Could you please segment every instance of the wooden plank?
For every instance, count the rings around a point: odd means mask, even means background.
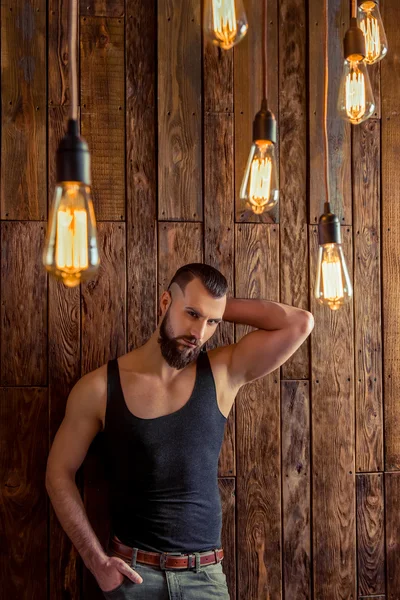
[[[311,585],[310,500],[310,425],[309,418],[310,406],[308,381],[282,381],[281,388],[282,422],[282,495],[283,533],[284,597],[298,600],[312,598]]]
[[[47,386],[47,273],[42,264],[42,249],[44,245],[45,233],[45,223],[31,221],[25,222],[1,222],[1,266],[0,273],[1,307],[0,340],[1,370],[0,384],[5,386],[12,385]]]
[[[48,451],[48,437],[43,433],[48,431],[48,389],[22,387],[24,388],[0,388],[0,471],[2,475],[0,502],[0,520],[1,524],[0,549],[2,559],[0,563],[1,594],[3,598],[11,598],[40,600],[47,597],[47,496],[44,485],[45,474]]]
[[[204,240],[205,262],[220,270],[228,281],[228,298],[234,296],[234,217],[232,207],[234,170],[233,163],[233,114],[205,114],[204,133],[205,159],[205,173]],[[219,460],[219,473],[226,475],[235,475],[235,412],[233,408],[228,417],[224,439]],[[216,332],[207,344],[207,349],[234,343],[234,323],[222,322],[218,327]]]
[[[338,117],[336,107],[338,91],[343,68],[343,38],[349,26],[350,6],[348,0],[330,0],[328,4],[328,15],[329,27],[328,36],[329,61],[328,72],[329,76],[328,95],[328,135],[330,175],[330,197],[332,210],[338,217],[341,224],[352,224],[351,177],[351,125]],[[324,47],[325,26],[324,13],[324,2],[314,0],[309,3],[309,140],[310,156],[309,165],[310,207],[309,224],[318,223],[320,215],[323,211],[324,193],[324,124],[323,120],[324,102],[324,70],[325,66]]]
[[[155,96],[156,76],[156,61],[155,44],[148,42],[156,39],[157,25],[156,0],[145,2],[136,0],[127,4],[126,37],[126,103],[127,107],[126,120],[127,202],[127,271],[128,351],[140,346],[149,339],[157,325],[157,191],[156,186],[157,176],[156,139],[156,100]]]
[[[49,436],[50,446],[64,417],[67,398],[70,390],[80,376],[80,287],[68,288],[52,277],[49,277],[49,331],[48,335],[49,361],[49,417],[50,421]],[[49,507],[49,593],[51,598],[78,598],[81,564],[79,554],[63,529],[50,502]],[[68,106],[56,106],[48,108],[49,137],[48,152],[48,180],[49,202],[52,203],[56,177],[56,149],[65,132],[69,108]],[[80,487],[79,472],[76,478],[78,487]]]
[[[0,219],[46,220],[46,212],[46,0],[40,0],[34,4],[21,0],[2,0],[1,5],[1,70],[2,74],[1,91],[1,173],[1,196]]]
[[[357,417],[356,446],[356,471],[370,471],[383,470],[383,410],[382,377],[381,303],[380,292],[380,131],[380,123],[376,120],[371,119],[353,128],[353,204],[355,259],[354,272],[354,304],[356,363],[356,411]]]
[[[272,210],[256,216],[251,210],[245,210],[239,198],[240,188],[252,143],[253,123],[256,114],[260,109],[263,95],[262,84],[262,3],[258,0],[246,0],[244,4],[249,24],[249,31],[234,51],[234,94],[235,116],[235,221],[264,222],[277,222],[279,218],[279,203]],[[269,94],[268,103],[277,121],[278,131],[276,148],[277,164],[279,166],[279,146],[281,137],[279,133],[278,66],[278,5],[277,0],[268,0],[268,30],[267,35],[268,57],[268,84]]]
[[[203,100],[205,113],[213,112],[222,113],[230,113],[234,112],[233,97],[233,49],[226,51],[214,45],[205,39],[203,50],[203,62],[204,66],[203,73],[204,91]]]
[[[398,257],[398,250],[400,243],[399,211],[400,193],[398,182],[398,163],[400,155],[400,121],[398,101],[400,90],[400,65],[397,57],[400,51],[400,41],[398,33],[398,25],[400,17],[400,4],[392,0],[382,4],[384,22],[388,39],[389,51],[387,55],[381,62],[382,110],[382,147],[381,151],[382,171],[382,236],[382,288],[384,367],[384,383],[383,392],[385,400],[384,410],[385,434],[385,471],[400,470],[400,406],[398,400],[400,393],[400,375],[398,367],[400,356],[399,340],[400,332],[400,321],[398,315],[398,303],[400,284],[400,271]]]
[[[124,0],[79,0],[79,15],[95,16],[116,17],[124,17]]]
[[[125,220],[125,121],[124,20],[119,18],[81,17],[81,111],[82,135],[88,143],[91,155],[92,173],[92,190],[95,212],[97,220]]]
[[[81,376],[107,363],[110,359],[126,353],[126,263],[125,240],[125,223],[98,223],[98,239],[100,258],[100,267],[95,277],[90,281],[81,284],[82,293],[81,297],[82,335]]]
[[[202,52],[201,46],[200,3],[196,0],[160,0],[158,4],[158,173],[159,189],[158,216],[159,220],[172,220],[203,221],[202,190],[202,126],[201,69]]]
[[[237,526],[238,598],[245,600],[256,598],[282,598],[281,547],[280,444],[280,390],[279,368],[267,376],[242,387],[236,399],[237,447]],[[279,231],[276,225],[243,223],[236,225],[235,266],[235,297],[250,298],[263,298],[274,301],[279,300]],[[236,325],[236,342],[254,328],[243,325]]]
[[[321,600],[332,600],[332,596],[339,598],[356,597],[356,580],[355,479],[355,411],[354,406],[353,307],[352,302],[334,312],[318,303],[311,293],[311,310],[316,324],[311,335],[312,407],[312,511],[314,595]],[[343,251],[351,280],[353,281],[352,250],[352,231],[350,227],[341,227],[341,235]],[[315,278],[318,252],[318,228],[311,225],[309,234],[310,246],[310,271]]]
[[[235,542],[236,538],[235,517],[235,485],[236,481],[234,477],[226,477],[218,479],[222,510],[222,520],[221,543],[224,551],[223,570],[227,577],[227,583],[230,596],[232,599],[236,598],[236,546]]]
[[[400,486],[400,472],[395,472],[391,473],[385,473],[385,513],[386,519],[385,523],[386,537],[386,593],[388,600],[399,600],[400,582],[399,556],[400,550],[400,515],[399,508]]]
[[[158,283],[157,306],[158,308],[162,293],[168,286],[177,269],[186,264],[194,262],[203,262],[204,249],[203,248],[203,226],[199,223],[176,223],[158,222]]]
[[[357,574],[358,578],[358,591],[359,595],[385,594],[385,584],[384,509],[383,474],[379,474],[366,473],[357,475],[356,479],[357,491],[357,544],[358,566]]]
[[[68,8],[69,2],[66,0],[49,0],[48,19],[48,64],[51,68],[48,68],[48,102],[49,106],[70,105],[69,72],[68,31]],[[79,37],[77,34],[76,49],[77,65],[78,79],[79,77]]]
[[[279,117],[281,146],[280,157],[280,220],[284,226],[280,228],[281,234],[280,274],[281,290],[281,302],[308,310],[308,264],[307,260],[308,250],[307,227],[307,154],[306,139],[307,135],[306,116],[306,9],[304,0],[284,0],[280,5],[279,54]],[[306,342],[282,366],[281,374],[283,379],[307,379],[309,370],[309,341]]]

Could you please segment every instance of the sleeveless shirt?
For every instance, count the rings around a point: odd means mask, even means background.
[[[161,552],[198,552],[221,547],[222,508],[218,484],[218,460],[223,440],[227,419],[219,409],[214,378],[207,352],[201,351],[196,361],[196,376],[193,391],[187,403],[175,412],[154,418],[146,419],[135,416],[129,409],[125,401],[121,385],[117,358],[110,360],[107,365],[107,402],[104,431],[105,452],[110,490],[111,528],[123,543],[140,549]]]

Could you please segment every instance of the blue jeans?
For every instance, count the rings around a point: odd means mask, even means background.
[[[196,552],[196,567],[189,569],[162,569],[158,566],[140,563],[136,562],[136,552],[134,551],[130,566],[141,575],[143,581],[140,585],[133,582],[125,576],[123,582],[116,588],[102,594],[109,600],[230,600],[225,573],[222,568],[222,562],[203,566],[199,564],[200,554]]]

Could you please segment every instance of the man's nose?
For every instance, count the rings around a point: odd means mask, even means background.
[[[199,340],[203,339],[205,333],[206,323],[203,324],[199,323],[197,324],[193,324],[191,328],[191,332],[192,338],[196,338],[196,341],[201,341]]]

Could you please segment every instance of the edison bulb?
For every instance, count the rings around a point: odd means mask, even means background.
[[[375,109],[375,104],[367,68],[360,55],[353,55],[345,60],[342,77],[340,85],[337,108],[339,115],[345,120],[355,124],[360,123],[371,117]]]
[[[68,287],[73,287],[92,276],[99,266],[99,258],[95,216],[91,196],[90,186],[80,182],[62,182],[57,184],[49,218],[45,244],[43,252],[43,263],[47,271],[63,282]]]
[[[229,49],[243,39],[247,32],[248,28],[248,23],[242,0],[205,0],[204,11],[204,32],[214,44],[219,46],[225,50]]]
[[[382,20],[377,2],[370,0],[366,0],[359,5],[358,10],[358,23],[364,35],[366,48],[365,62],[369,64],[373,64],[379,61],[386,56],[388,49],[387,40]]]
[[[252,210],[256,214],[260,214],[271,209],[278,202],[279,194],[278,178],[274,144],[269,141],[256,141],[252,145],[240,191],[240,199],[246,201],[246,206]]]
[[[329,307],[332,310],[337,310],[342,306],[351,300],[353,293],[352,287],[341,245],[337,243],[328,243],[319,246],[317,274],[315,282],[314,296],[318,302]]]

